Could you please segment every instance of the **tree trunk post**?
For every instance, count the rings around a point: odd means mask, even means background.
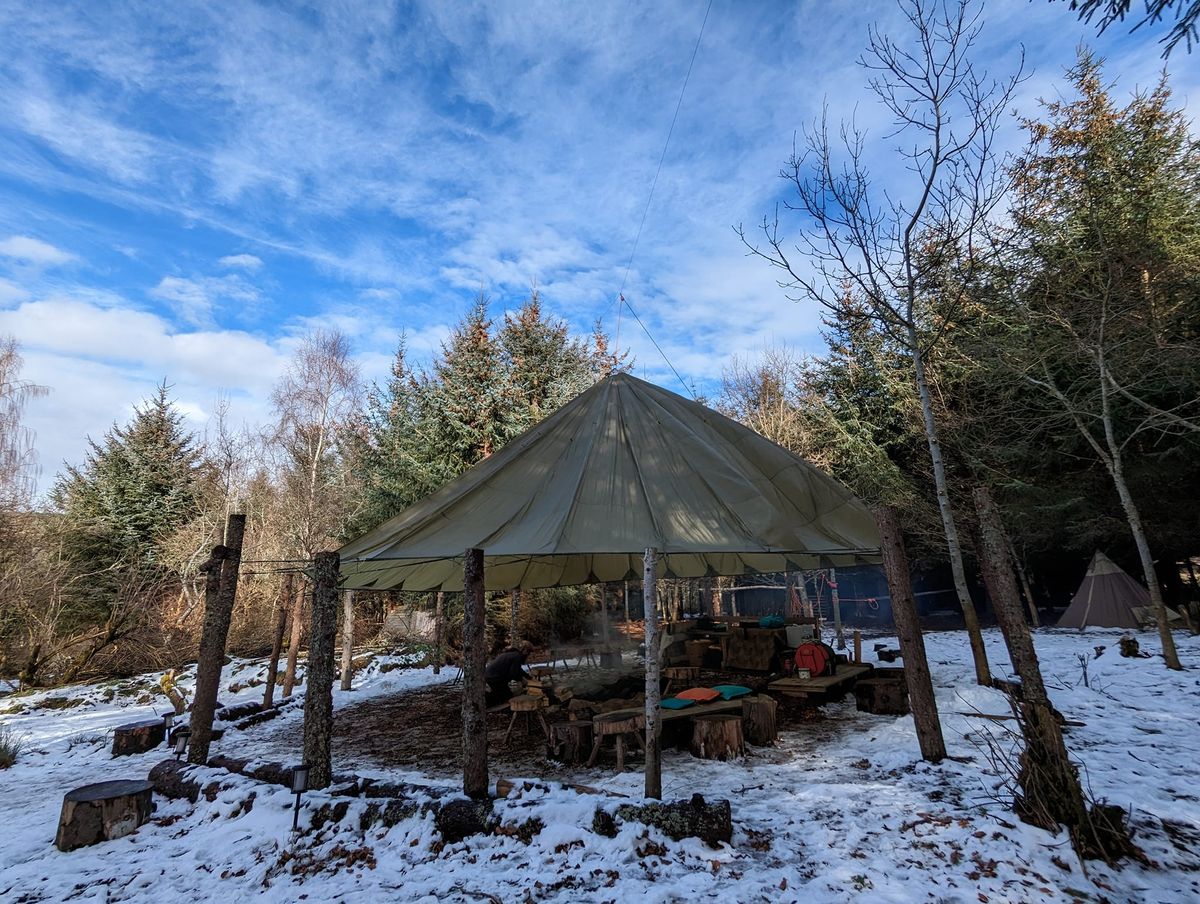
[[[290,634],[288,652],[282,690],[284,698],[290,697],[293,692],[298,663],[298,654],[302,640],[304,600],[306,591],[300,587],[293,595],[290,617]]]
[[[510,607],[510,628],[509,645],[515,647],[519,639],[519,621],[520,615],[521,593],[520,588],[516,588],[511,592]]]
[[[268,664],[263,704],[264,708],[272,707],[278,674],[278,667],[289,613],[294,606],[294,574],[286,573],[283,578],[273,634],[272,650]]]
[[[1016,569],[1026,601],[1032,627],[1036,628],[1040,627],[1040,619],[1030,583],[1027,576],[1026,571],[1016,549],[1011,537],[1006,532],[1005,537],[1007,547],[1013,563]]]
[[[439,676],[445,656],[444,648],[445,628],[445,614],[444,591],[438,590],[435,594],[434,627],[434,653],[433,674]]]
[[[909,326],[909,343],[923,416],[926,437],[931,459],[936,493],[955,585],[972,651],[978,685],[991,686],[991,677],[979,621],[967,584],[960,543],[950,498],[943,460],[921,347],[921,340],[914,326]]]
[[[327,551],[316,554],[313,564],[313,589],[308,662],[305,693],[303,747],[304,761],[310,765],[310,787],[327,788],[332,778],[331,743],[333,724],[332,690],[335,671],[335,657],[334,652],[337,628],[338,588],[340,559],[337,552]]]
[[[629,581],[625,580],[623,584],[624,620],[627,625],[630,620],[629,595]]]
[[[659,626],[656,600],[657,550],[652,547],[647,547],[644,554],[644,574],[643,587],[645,614],[645,728],[646,738],[645,769],[645,798],[662,799],[661,759],[659,637]]]
[[[841,616],[839,587],[837,581],[836,568],[831,566],[828,571],[828,579],[831,591],[832,608],[837,648],[844,650],[846,645]]]
[[[245,514],[230,514],[226,526],[226,546],[216,547],[208,564],[206,579],[205,615],[200,645],[195,692],[190,725],[192,735],[187,757],[190,763],[202,765],[207,762],[212,736],[212,728],[232,611],[234,607],[246,518]],[[214,574],[217,579],[214,593]]]
[[[354,591],[346,589],[343,593],[343,610],[340,687],[341,691],[348,691],[352,689],[352,676],[354,625]]]
[[[481,548],[466,549],[464,567],[464,595],[462,724],[463,736],[463,791],[470,798],[481,799],[487,796],[488,788],[487,731],[485,696],[485,674],[486,659],[485,636],[484,554]]]
[[[936,764],[947,755],[913,591],[901,527],[895,509],[881,505],[874,508],[874,515],[880,533],[882,558],[891,594],[893,615],[904,660],[904,673],[918,741],[923,758]]]
[[[601,616],[601,622],[602,642],[607,643],[610,635],[609,626],[609,585],[606,583],[601,585],[601,598],[600,602]]]
[[[814,617],[812,606],[807,593],[806,580],[806,574],[803,570],[797,573],[797,578],[795,586],[800,603],[801,615],[810,618]]]

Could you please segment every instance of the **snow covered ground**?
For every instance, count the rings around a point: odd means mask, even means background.
[[[1004,724],[958,714],[1008,712],[1003,695],[974,685],[965,634],[933,633],[926,638],[951,760],[935,767],[920,761],[911,719],[858,714],[851,699],[825,708],[826,720],[789,726],[776,749],[755,749],[742,761],[716,764],[669,752],[664,759],[664,797],[685,798],[696,792],[733,801],[734,843],[714,850],[697,841],[672,842],[657,831],[626,823],[614,840],[591,832],[593,811],[618,799],[563,790],[529,792],[497,803],[497,811],[508,826],[538,818],[544,827],[528,842],[509,835],[480,836],[443,847],[429,817],[414,817],[389,829],[358,830],[356,800],[347,818],[318,832],[290,838],[292,794],[240,778],[212,804],[161,800],[152,821],[124,839],[63,854],[51,844],[63,793],[77,785],[123,777],[143,777],[166,751],[114,759],[109,754],[112,727],[166,710],[164,698],[138,699],[154,682],[96,685],[0,700],[0,722],[26,739],[19,763],[0,775],[0,902],[213,900],[310,901],[741,901],[998,902],[1055,901],[1180,902],[1200,900],[1200,799],[1196,786],[1196,752],[1200,742],[1200,637],[1176,636],[1187,672],[1168,672],[1158,659],[1120,659],[1116,632],[1039,632],[1036,642],[1055,703],[1068,718],[1086,724],[1068,729],[1067,741],[1093,794],[1131,810],[1137,840],[1153,865],[1128,865],[1118,872],[1090,863],[1085,876],[1065,839],[1021,824],[1009,810],[986,751],[985,735],[1004,743]],[[438,681],[427,670],[370,668],[359,677],[354,692],[334,692],[337,706]],[[295,762],[297,751],[262,749],[267,727],[302,716],[295,706],[273,723],[226,736],[224,752],[240,756],[251,744],[257,756]],[[640,796],[640,772],[580,769],[578,780],[606,791]],[[223,677],[222,702],[259,699],[260,686],[228,693],[228,685],[253,675],[258,666],[235,661]],[[989,631],[987,648],[996,673],[1008,672],[1001,636]],[[75,707],[45,708],[53,698],[85,700]],[[1089,686],[1083,686],[1079,654],[1088,656]],[[1157,652],[1154,635],[1143,633],[1142,648]],[[240,805],[251,787],[258,793],[250,810]],[[329,798],[310,792],[305,803],[314,807]]]

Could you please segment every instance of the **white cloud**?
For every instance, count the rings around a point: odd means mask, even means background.
[[[8,257],[23,263],[44,267],[59,266],[75,260],[74,255],[39,239],[27,236],[15,235],[0,241],[0,256]]]
[[[216,309],[221,301],[233,301],[245,304],[256,302],[259,298],[258,291],[236,274],[223,277],[204,277],[188,278],[165,276],[149,291],[151,296],[167,302],[184,322],[196,326],[206,326],[212,323]]]
[[[225,256],[219,259],[218,264],[223,267],[228,268],[238,268],[250,271],[256,271],[262,267],[263,261],[257,256],[250,254],[243,253],[234,255]]]

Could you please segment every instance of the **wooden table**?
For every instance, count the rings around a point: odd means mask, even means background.
[[[734,699],[729,701],[719,700],[707,703],[699,703],[680,709],[670,709],[664,708],[660,710],[660,722],[664,722],[692,718],[696,716],[721,713],[741,713],[742,709],[741,699]],[[593,722],[604,717],[613,718],[631,717],[645,712],[644,707],[636,707],[612,711],[600,714],[594,718]]]
[[[787,678],[776,680],[768,685],[769,692],[803,700],[811,700],[822,702],[852,687],[859,679],[868,675],[874,670],[870,664],[839,664],[834,675],[803,679],[799,678]]]

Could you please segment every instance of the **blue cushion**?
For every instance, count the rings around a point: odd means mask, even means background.
[[[734,685],[716,685],[712,689],[718,691],[724,700],[730,700],[751,694],[752,692],[750,688]]]
[[[695,704],[695,700],[686,699],[682,699],[675,697],[670,697],[661,700],[660,704],[662,708],[669,709],[682,709]]]

